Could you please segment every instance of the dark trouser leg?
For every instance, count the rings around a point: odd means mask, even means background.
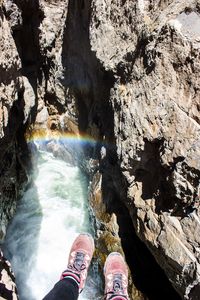
[[[77,300],[78,298],[79,293],[79,289],[77,284],[74,280],[67,278],[65,279],[63,279],[56,283],[52,290],[42,299],[45,300]]]

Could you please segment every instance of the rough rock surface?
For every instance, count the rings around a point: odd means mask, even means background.
[[[34,105],[34,95],[27,78],[21,76],[21,63],[15,43],[11,34],[11,29],[1,6],[0,7],[0,94],[1,98],[0,105],[0,174],[0,209],[1,215],[0,240],[4,237],[7,225],[15,210],[16,206],[16,201],[21,190],[23,183],[27,182],[27,177],[25,164],[26,160],[26,147],[23,135],[23,127],[28,118],[31,109]]]
[[[18,198],[28,180],[27,168],[28,164],[27,158],[28,152],[24,137],[24,126],[28,119],[32,108],[35,104],[35,97],[30,84],[27,78],[21,74],[21,63],[15,43],[11,33],[11,28],[9,23],[6,18],[0,0],[0,221],[0,241],[4,238],[6,232],[6,228],[15,211]],[[9,264],[1,252],[0,263],[0,299],[17,299],[17,293],[14,281],[14,276],[11,272]]]
[[[200,93],[200,2],[196,0],[189,1],[179,0],[134,0],[26,0],[4,0],[4,6],[1,10],[0,43],[1,50],[0,63],[1,98],[0,107],[0,152],[1,170],[0,185],[3,232],[16,206],[16,201],[20,186],[27,179],[26,170],[27,163],[23,154],[27,152],[22,135],[28,122],[34,124],[35,128],[49,131],[56,130],[77,134],[83,132],[99,141],[85,149],[85,161],[83,165],[90,175],[92,188],[90,200],[96,221],[97,235],[97,243],[100,249],[99,256],[104,252],[119,249],[121,243],[132,273],[134,283],[150,299],[180,299],[199,299],[200,289],[200,247],[199,232],[200,222],[199,191],[200,167],[199,163],[200,129],[199,97]],[[142,294],[134,289],[133,297],[143,298]],[[173,284],[173,290],[167,279]]]
[[[166,273],[175,288],[184,299],[198,299],[200,291],[200,272],[199,249],[200,211],[199,187],[200,169],[199,161],[200,153],[200,115],[199,111],[200,85],[199,75],[200,67],[200,18],[198,1],[190,1],[190,5],[184,1],[130,1],[110,1],[101,0],[92,2],[92,18],[90,35],[92,48],[106,69],[112,71],[116,80],[111,92],[110,99],[114,114],[114,130],[118,160],[125,181],[124,185],[126,189],[122,196],[130,212],[137,235],[144,241]]]
[[[1,269],[0,276],[0,296],[2,300],[4,299],[6,300],[10,299],[17,300],[18,298],[16,285],[14,282],[14,276],[11,269],[10,263],[3,257],[3,254],[4,253],[0,252],[0,271]]]

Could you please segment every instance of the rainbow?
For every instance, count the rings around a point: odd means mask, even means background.
[[[95,139],[89,135],[85,134],[65,132],[60,131],[56,130],[41,129],[37,130],[33,129],[34,130],[27,131],[25,135],[25,136],[27,143],[33,143],[35,142],[40,144],[43,143],[47,143],[51,141],[54,141],[58,143],[63,143],[78,144],[95,146],[98,142],[100,144],[104,144],[102,141]]]

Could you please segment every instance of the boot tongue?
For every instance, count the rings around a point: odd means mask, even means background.
[[[116,292],[123,291],[122,282],[122,275],[120,274],[116,274],[115,276],[114,274],[113,288],[114,292]]]
[[[84,263],[84,255],[85,257],[84,253],[80,252],[78,252],[77,251],[76,256],[74,263],[74,266],[77,271],[79,271],[83,270],[85,266]]]

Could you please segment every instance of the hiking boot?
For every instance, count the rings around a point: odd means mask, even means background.
[[[129,300],[127,289],[128,283],[128,269],[124,259],[121,254],[117,252],[113,252],[107,257],[104,268],[105,284],[105,300],[123,300],[127,299]]]
[[[94,249],[94,241],[91,235],[89,234],[80,234],[75,240],[71,248],[69,256],[67,269],[62,273],[61,278],[62,279],[69,278],[75,281],[77,284],[79,288],[79,293],[84,289],[85,283],[89,266],[93,255]]]

